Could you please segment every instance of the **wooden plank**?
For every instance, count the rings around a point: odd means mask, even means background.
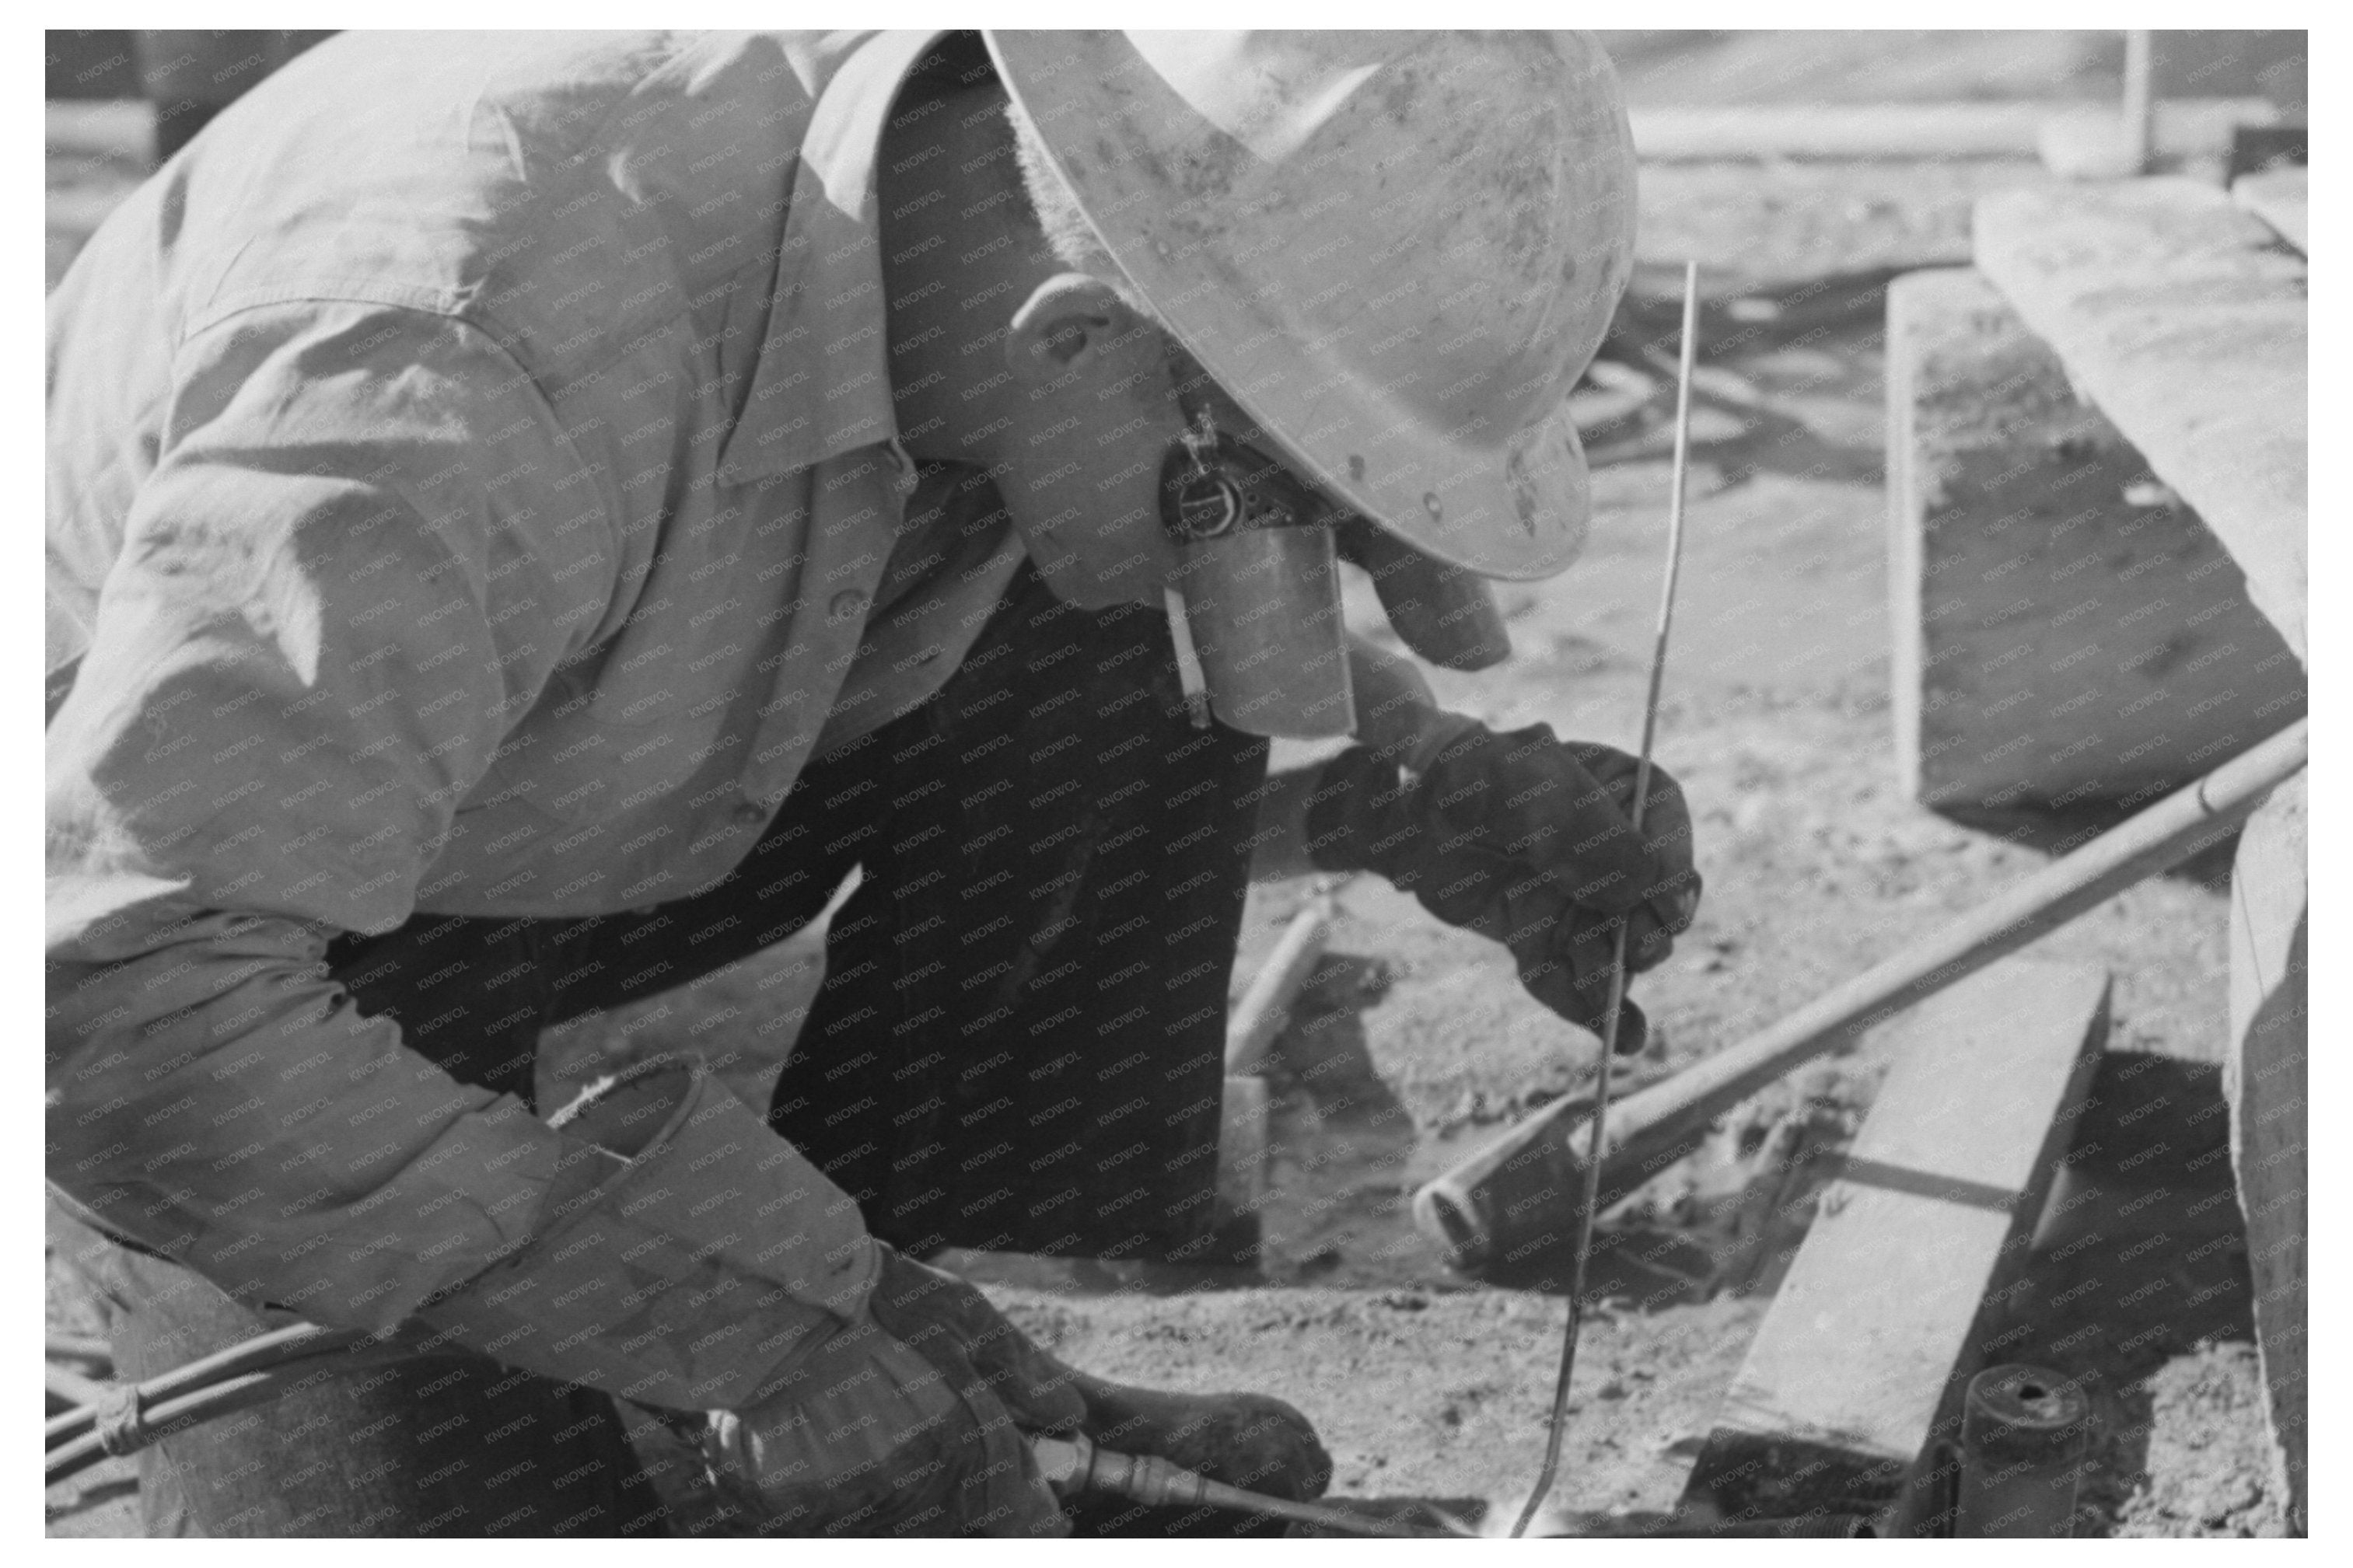
[[[2221,540],[2248,578],[2252,598],[2301,659],[2306,654],[2308,434],[2306,264],[2220,190],[2185,179],[2154,178],[2102,185],[2012,189],[1980,197],[1974,210],[1975,263],[2063,360],[2072,379]]]
[[[2036,148],[2046,169],[2063,179],[2106,180],[2136,177],[2150,172],[2153,163],[2180,165],[2226,159],[2242,127],[2265,127],[2276,122],[2277,110],[2261,100],[2173,100],[2156,103],[2153,127],[2138,123],[2131,108],[2110,103],[2068,105],[2052,111],[2039,127]]]
[[[2266,1410],[2297,1531],[2305,1529],[2307,1495],[2308,1046],[2307,774],[2282,785],[2250,820],[2241,840],[2232,877],[2230,988],[2232,1152],[2246,1226],[2255,1324],[2265,1386]]]
[[[2301,167],[2290,167],[2243,175],[2232,184],[2232,197],[2241,206],[2256,215],[2298,251],[2308,255],[2307,169]]]
[[[1687,1486],[1683,1504],[1696,1511],[1774,1516],[1896,1502],[1914,1464],[1945,1423],[1956,1422],[1981,1313],[2021,1268],[2057,1162],[2065,1150],[2107,1029],[2109,977],[2098,969],[2014,958],[1944,994],[1900,1026],[1894,1064],[1750,1347]]]
[[[2049,806],[2149,799],[2200,775],[2306,710],[2305,671],[2248,596],[2243,576],[2203,521],[2152,479],[2147,461],[2099,411],[2080,402],[2058,357],[1979,272],[1965,268],[1907,274],[1889,288],[1887,336],[1889,542],[1894,717],[1899,773],[1913,798],[1937,808]]]
[[[2080,102],[1998,101],[1763,104],[1702,106],[1672,105],[1632,109],[1629,116],[1637,154],[1651,161],[1780,158],[1834,160],[1905,160],[1923,158],[2035,158],[2045,123],[2083,112]],[[2234,126],[2276,121],[2278,110],[2262,99],[2173,99],[2158,104],[2155,132],[2158,153],[2179,158],[2220,156],[2229,149]]]

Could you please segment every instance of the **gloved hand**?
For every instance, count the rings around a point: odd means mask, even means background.
[[[1052,1536],[1069,1533],[1069,1523],[1038,1471],[1022,1434],[1067,1432],[1079,1427],[1086,1410],[1067,1370],[1042,1355],[971,1284],[912,1260],[878,1241],[882,1265],[864,1311],[744,1409],[712,1415],[705,1450],[722,1488],[757,1515],[763,1530],[793,1534]]]
[[[1695,914],[1702,885],[1692,860],[1691,820],[1678,785],[1654,763],[1642,836],[1637,841],[1630,819],[1638,759],[1598,742],[1559,742],[1545,724],[1500,734],[1451,714],[1448,732],[1403,766],[1365,747],[1353,748],[1325,763],[1304,822],[1311,858],[1324,870],[1373,869],[1416,896],[1434,915],[1506,944],[1530,993],[1564,1017],[1599,1032],[1605,1019],[1617,927],[1628,927],[1628,970],[1637,973],[1662,962]],[[1621,1055],[1639,1051],[1647,1039],[1647,1020],[1630,1000],[1622,1006],[1618,1045]]]
[[[1087,1406],[1082,1428],[1101,1447],[1130,1454],[1157,1456],[1213,1480],[1291,1500],[1311,1500],[1323,1496],[1331,1479],[1333,1464],[1307,1417],[1286,1401],[1251,1393],[1180,1394],[1113,1383],[1078,1372],[1072,1378]],[[1244,1516],[1221,1514],[1208,1519],[1178,1507],[1141,1507],[1123,1498],[1081,1496],[1066,1504],[1079,1533],[1153,1536],[1261,1535],[1284,1533],[1280,1521],[1251,1521]]]

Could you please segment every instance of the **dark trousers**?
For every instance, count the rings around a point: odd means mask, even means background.
[[[1026,567],[957,672],[929,703],[805,769],[769,831],[733,874],[705,893],[630,914],[564,921],[419,916],[396,932],[333,943],[330,966],[364,1012],[396,1016],[408,1043],[461,1079],[529,1098],[541,1029],[679,986],[753,954],[809,924],[854,868],[862,880],[828,927],[826,980],[778,1082],[771,1122],[858,1200],[874,1234],[919,1256],[947,1246],[1121,1258],[1199,1258],[1211,1238],[1226,1000],[1267,752],[1263,740],[1187,723],[1164,617],[1155,609],[1090,614],[1061,605]],[[603,1396],[522,1379],[485,1363],[377,1386],[364,1411],[328,1387],[316,1409],[275,1406],[249,1428],[207,1427],[161,1445],[176,1516],[177,1533],[456,1533],[658,1532],[615,1413]],[[322,1415],[332,1445],[410,1455],[432,1444],[469,1461],[433,1483],[458,1489],[454,1504],[394,1468],[414,1505],[367,1522],[364,1497],[319,1524],[248,1496],[243,1479],[287,1462],[275,1434]],[[259,1331],[261,1322],[208,1288],[164,1289],[185,1271],[143,1258],[118,1305],[117,1338],[171,1339],[176,1363]],[[543,1498],[518,1517],[525,1494],[594,1460],[614,1491]],[[476,1405],[529,1390],[531,1421]],[[471,1447],[491,1431],[523,1447],[510,1455]]]

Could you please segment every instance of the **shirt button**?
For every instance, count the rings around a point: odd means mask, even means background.
[[[867,595],[858,590],[843,590],[833,596],[830,602],[831,614],[836,618],[846,618],[862,612],[868,604]]]
[[[765,809],[756,802],[747,800],[737,805],[733,811],[734,821],[748,826],[764,822],[768,815]]]

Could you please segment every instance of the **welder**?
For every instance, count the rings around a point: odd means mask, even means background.
[[[1085,1377],[1019,1335],[974,1287],[917,1261],[952,1247],[1143,1260],[1197,1258],[1212,1235],[1224,1005],[1253,847],[1292,829],[1323,867],[1377,871],[1512,950],[1530,990],[1572,1020],[1599,1019],[1620,923],[1637,968],[1661,959],[1697,902],[1686,814],[1662,774],[1638,840],[1622,752],[1438,712],[1417,667],[1344,631],[1338,574],[1364,569],[1404,642],[1432,662],[1476,668],[1508,651],[1484,581],[1549,576],[1577,552],[1589,506],[1566,399],[1630,277],[1634,173],[1620,91],[1599,47],[1577,34],[338,35],[227,108],[100,229],[51,300],[48,339],[47,1160],[62,1241],[107,1300],[119,1372],[135,1380],[294,1318],[396,1333],[416,1354],[150,1449],[142,1500],[155,1533],[628,1533],[665,1528],[615,1402],[693,1434],[765,1530],[1044,1534],[1071,1529],[1019,1437],[1071,1430],[1280,1496],[1320,1492],[1330,1463],[1301,1414],[1264,1396],[1162,1394]],[[857,875],[827,929],[827,976],[763,1115],[726,1088],[730,1023],[557,1104],[541,1032],[740,964],[822,914]],[[1355,737],[1303,793],[1267,788],[1271,737]]]

